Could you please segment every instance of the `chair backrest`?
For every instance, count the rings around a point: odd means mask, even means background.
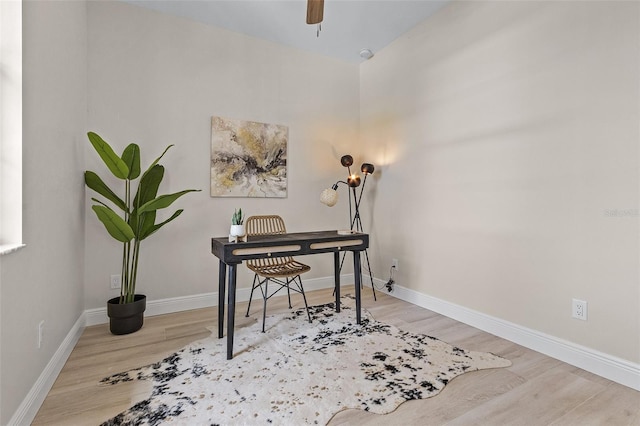
[[[247,236],[272,235],[285,234],[286,232],[284,221],[279,215],[261,215],[259,216],[251,216],[246,219],[246,228]],[[287,256],[285,257],[276,257],[272,258],[248,260],[246,265],[260,266],[258,267],[273,266],[289,262],[293,260],[291,256]]]
[[[283,219],[277,215],[263,215],[261,216],[252,216],[246,219],[246,231],[248,236],[286,234],[286,228]]]

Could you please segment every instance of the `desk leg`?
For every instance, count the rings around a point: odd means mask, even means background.
[[[222,338],[224,334],[224,322],[225,290],[225,286],[226,264],[220,260],[219,264],[218,293],[218,337]]]
[[[334,254],[334,274],[335,292],[334,290],[335,296],[335,300],[336,312],[340,313],[340,261],[339,256],[340,258],[340,252],[335,251]]]
[[[360,251],[353,251],[354,265],[355,288],[356,302],[356,312],[357,324],[361,324],[361,272]]]
[[[233,358],[233,348],[234,328],[235,310],[236,288],[236,275],[237,265],[233,264],[229,265],[228,292],[228,297],[227,310],[228,314],[227,323],[227,358],[228,360]]]

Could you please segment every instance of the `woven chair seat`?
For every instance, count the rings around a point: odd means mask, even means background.
[[[272,278],[285,277],[292,277],[307,272],[311,269],[308,265],[298,262],[291,258],[272,258],[268,259],[260,259],[269,262],[264,262],[247,264],[247,267],[252,271],[260,276]]]

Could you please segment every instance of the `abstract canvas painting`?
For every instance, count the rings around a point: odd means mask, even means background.
[[[287,196],[287,158],[288,126],[224,118],[213,116],[212,120],[211,139],[211,175],[210,184],[212,197],[246,197],[283,198]]]

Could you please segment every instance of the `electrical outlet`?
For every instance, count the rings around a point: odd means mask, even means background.
[[[110,285],[111,289],[120,289],[121,285],[121,281],[122,281],[120,273],[115,275],[111,275],[110,280]]]
[[[393,267],[396,271],[400,270],[398,268],[398,259],[392,259],[392,269]]]
[[[38,350],[39,349],[42,347],[44,335],[44,320],[42,320],[38,325],[37,345]]]
[[[587,307],[588,305],[586,301],[576,299],[572,299],[572,317],[578,319],[586,321],[587,319]]]

